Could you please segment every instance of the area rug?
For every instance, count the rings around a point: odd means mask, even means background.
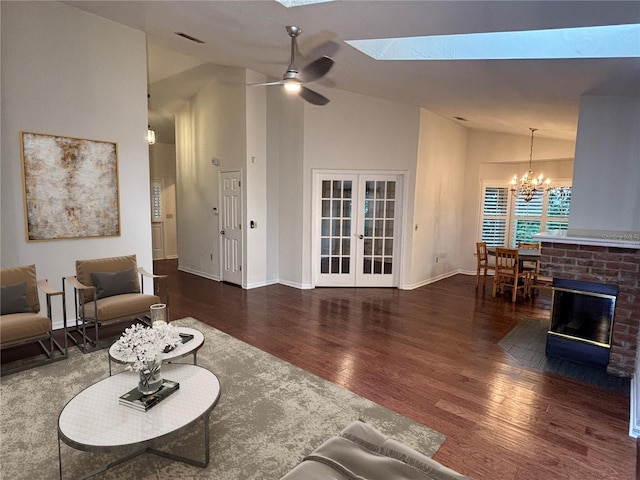
[[[609,375],[604,367],[599,368],[560,358],[547,357],[545,353],[548,323],[540,320],[524,319],[497,344],[511,356],[517,360],[519,364],[539,371],[554,373],[563,376],[611,390],[629,393],[630,389],[630,379]]]
[[[210,464],[202,469],[146,453],[99,476],[105,479],[154,479],[159,478],[192,479],[278,479],[302,460],[304,456],[356,419],[367,421],[386,434],[405,443],[431,457],[444,442],[445,436],[290,364],[191,318],[175,321],[174,325],[196,328],[205,334],[205,344],[198,353],[198,364],[214,372],[221,382],[221,397],[211,416]],[[1,414],[0,419],[0,477],[10,479],[58,479],[57,419],[60,411],[71,398],[88,386],[108,376],[108,352],[102,349],[85,355],[73,348],[68,359],[4,377],[0,387]],[[61,444],[64,478],[76,478],[117,458],[113,455],[82,452]],[[202,426],[196,426],[162,448],[186,456],[202,458]]]

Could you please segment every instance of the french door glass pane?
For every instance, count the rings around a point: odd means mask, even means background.
[[[372,237],[373,235],[373,221],[371,220],[365,220],[364,225],[364,237]]]
[[[329,255],[330,253],[330,239],[328,238],[322,238],[321,241],[321,255]]]
[[[393,239],[388,237],[385,241],[384,246],[384,254],[387,256],[391,256],[393,253]]]
[[[322,198],[330,198],[331,196],[330,191],[331,193],[331,182],[329,181],[323,181],[322,184]]]
[[[346,238],[343,238],[342,243],[342,252],[343,257],[348,257],[350,252],[350,239]]]
[[[330,211],[331,205],[331,201],[329,200],[323,200],[322,203],[322,217],[329,217],[331,216]]]
[[[330,236],[330,229],[331,221],[328,219],[323,219],[321,222],[321,236],[326,237]]]
[[[342,223],[342,233],[344,237],[350,236],[351,234],[351,220],[343,220]]]
[[[387,182],[387,199],[395,199],[395,182]]]
[[[385,223],[386,223],[385,230],[385,236],[388,237],[393,238],[394,236],[394,221],[392,220],[386,220]]]
[[[365,198],[374,200],[365,200],[365,211],[363,257],[362,273],[376,275],[393,273],[393,244],[395,205],[395,194],[396,186],[395,181],[365,181]]]
[[[352,201],[352,181],[340,180],[322,181],[321,236],[320,269],[322,274],[348,274],[350,269],[350,248]]]
[[[364,255],[368,256],[372,255],[373,250],[372,246],[373,244],[371,239],[367,238],[365,238],[364,241]]]
[[[328,256],[324,256],[322,257],[321,258],[321,267],[320,269],[322,274],[328,274],[329,272],[329,258]]]
[[[373,181],[367,181],[365,184],[365,197],[366,199],[370,199],[375,198],[375,182]]]
[[[385,257],[384,262],[384,271],[383,273],[389,275],[387,274],[392,274],[392,257]]]

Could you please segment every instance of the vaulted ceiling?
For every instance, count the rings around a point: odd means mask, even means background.
[[[575,139],[580,96],[585,94],[640,96],[640,58],[537,60],[475,60],[383,61],[375,60],[346,44],[345,40],[505,31],[515,31],[640,23],[640,1],[340,1],[288,8],[273,0],[255,1],[68,1],[64,3],[146,32],[149,45],[149,75],[152,93],[151,110],[168,114],[213,76],[218,66],[232,66],[250,69],[280,80],[289,62],[290,40],[285,30],[285,25],[295,25],[304,30],[298,41],[303,56],[331,39],[340,46],[333,58],[336,64],[325,80],[317,82],[311,87],[329,98],[334,88],[420,106],[447,118],[463,117],[466,127],[527,135],[530,127],[538,128],[538,136]],[[199,45],[176,34],[181,32],[206,42]]]

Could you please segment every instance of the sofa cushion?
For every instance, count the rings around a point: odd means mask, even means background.
[[[106,322],[113,322],[121,320],[150,314],[150,306],[160,302],[160,298],[155,295],[135,293],[128,293],[104,298],[94,302],[89,302],[85,304],[85,316],[89,319],[96,319],[96,303],[98,310],[98,318],[101,323]]]
[[[52,328],[52,324],[49,318],[33,313],[15,313],[0,316],[0,334],[1,344],[3,348],[11,345],[35,340],[47,337]]]
[[[25,281],[0,287],[0,295],[1,315],[4,315],[18,313],[27,313],[32,312],[32,308],[29,305],[27,299],[27,283]]]
[[[280,480],[344,480],[471,480],[470,478],[460,474],[440,464],[431,458],[398,441],[391,439],[377,430],[373,426],[361,421],[355,421],[337,435],[331,438],[317,448],[285,476]]]
[[[96,297],[99,299],[122,294],[133,293],[138,293],[137,286],[135,280],[135,271],[133,268],[114,272],[93,272],[90,274],[92,282],[96,289]]]

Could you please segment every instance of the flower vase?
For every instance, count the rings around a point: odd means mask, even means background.
[[[161,376],[161,361],[144,362],[143,368],[139,372],[139,379],[138,390],[144,395],[148,395],[156,392],[161,387],[163,380]]]

